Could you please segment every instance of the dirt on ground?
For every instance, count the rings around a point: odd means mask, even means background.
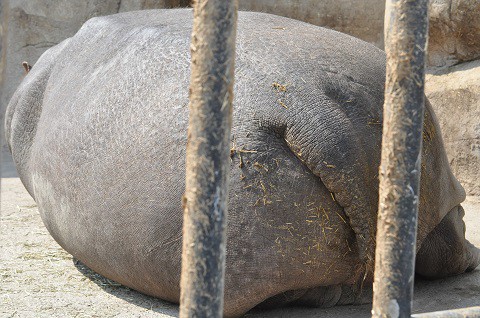
[[[41,221],[36,204],[28,194],[12,169],[13,165],[7,161],[3,166],[3,175],[8,177],[2,179],[1,195],[0,242],[1,249],[0,260],[0,317],[173,317],[178,317],[178,306],[173,304],[144,295],[122,286],[95,273],[74,259],[53,240]],[[414,312],[425,312],[475,306],[480,306],[480,267],[475,272],[441,280],[416,282]],[[255,311],[248,313],[246,317],[370,317],[370,304],[360,306],[341,306],[328,309],[300,308],[283,308],[267,311]],[[480,197],[468,197],[464,207],[466,211],[467,236],[475,245],[480,246]]]

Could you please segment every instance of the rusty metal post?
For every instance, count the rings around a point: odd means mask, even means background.
[[[186,159],[186,190],[184,200],[183,249],[182,264],[180,308],[180,317],[223,317],[223,303],[228,185],[230,140],[234,74],[234,60],[237,12],[236,0],[197,0],[194,6],[194,17],[191,48],[191,69],[188,140]]]
[[[387,59],[382,149],[380,172],[379,208],[377,228],[374,291],[372,317],[410,317],[413,293],[414,271],[418,205],[424,105],[424,75],[428,25],[428,0],[387,0],[385,18],[385,44]]]

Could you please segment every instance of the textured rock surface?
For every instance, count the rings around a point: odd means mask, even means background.
[[[476,0],[430,0],[430,19],[429,64],[433,66],[439,66],[452,65],[459,62],[468,61],[480,58],[480,1]]]
[[[3,49],[2,51],[3,43],[3,23],[1,23],[1,21],[4,21],[3,12],[3,10],[4,2],[0,2],[0,86],[1,88],[2,83],[2,79],[3,61],[2,57],[3,53]]]
[[[442,131],[446,151],[454,174],[464,187],[469,195],[480,195],[480,183],[478,178],[480,169],[480,60],[460,64],[436,74],[427,74],[426,93],[436,112]]]

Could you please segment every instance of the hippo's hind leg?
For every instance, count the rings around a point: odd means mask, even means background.
[[[417,254],[416,261],[416,273],[427,278],[437,278],[459,274],[473,270],[480,264],[480,250],[465,239],[465,225],[463,221],[464,211],[462,207],[458,205],[450,211],[436,227],[426,238]]]
[[[332,285],[330,286],[323,286],[307,289],[290,290],[276,295],[266,300],[257,306],[259,309],[267,309],[276,308],[284,306],[302,306],[326,308],[336,306],[342,295],[342,285]]]
[[[336,284],[338,285],[323,286],[307,289],[292,290],[273,296],[257,306],[262,309],[277,308],[281,306],[302,306],[322,308],[327,308],[339,305],[361,304],[370,303],[372,298],[372,285],[368,284],[360,288],[355,285],[350,285]]]

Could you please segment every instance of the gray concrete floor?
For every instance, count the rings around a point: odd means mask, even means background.
[[[50,236],[41,221],[35,203],[26,191],[17,176],[10,157],[5,155],[2,166],[2,189],[0,228],[1,252],[0,257],[0,317],[178,317],[178,306],[136,292],[96,274],[81,264],[76,263]],[[445,279],[432,281],[417,281],[415,286],[414,313],[426,312],[474,306],[480,306],[480,267],[471,273]],[[246,317],[333,317],[370,317],[370,304],[360,306],[341,306],[328,309],[296,308],[283,308],[267,311],[255,311],[248,313]],[[464,205],[466,212],[467,236],[472,243],[480,247],[480,197],[469,197]]]

